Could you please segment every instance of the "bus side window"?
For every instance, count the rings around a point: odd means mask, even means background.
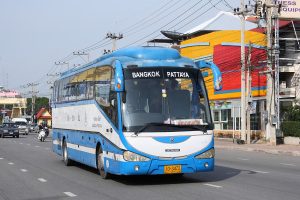
[[[93,99],[94,95],[94,82],[90,82],[92,81],[88,82],[87,83],[87,99]]]
[[[110,108],[108,110],[108,115],[116,127],[118,127],[118,115],[117,98],[117,93],[115,91],[111,91],[110,94]]]

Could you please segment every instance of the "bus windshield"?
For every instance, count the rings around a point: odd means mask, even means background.
[[[200,70],[189,68],[175,68],[171,67],[157,68],[150,68],[145,68],[124,69],[125,81],[125,97],[122,104],[122,108],[123,126],[125,131],[137,131],[146,126],[148,131],[182,131],[183,129],[188,130],[195,130],[195,127],[211,126],[211,119],[208,101],[203,79]],[[147,126],[148,124],[155,124],[155,126]]]

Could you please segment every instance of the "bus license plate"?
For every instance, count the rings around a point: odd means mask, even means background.
[[[168,166],[164,166],[164,173],[167,174],[181,173],[181,165],[166,165]]]

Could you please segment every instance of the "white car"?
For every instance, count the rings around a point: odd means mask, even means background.
[[[19,130],[19,134],[28,135],[29,133],[29,129],[27,124],[27,120],[23,118],[13,118],[12,121],[13,122],[17,125]]]

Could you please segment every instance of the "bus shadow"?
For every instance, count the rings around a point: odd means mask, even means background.
[[[112,180],[118,182],[122,184],[135,186],[136,185],[159,185],[166,184],[164,185],[173,184],[196,183],[213,183],[226,180],[232,178],[241,174],[241,173],[251,175],[257,174],[259,172],[248,170],[243,170],[224,166],[216,165],[214,171],[210,172],[200,172],[192,174],[176,175],[134,175],[130,176],[118,175],[111,175],[110,178]],[[73,166],[89,172],[99,176],[97,169],[88,166],[77,162],[73,161]]]
[[[171,184],[194,183],[205,183],[222,181],[233,177],[239,175],[242,171],[238,169],[231,168],[222,166],[215,166],[215,170],[211,172],[201,172],[193,174],[175,175],[159,175],[149,176],[151,175],[145,176],[146,175],[140,176],[112,176],[112,179],[123,184],[130,185],[152,185]]]

